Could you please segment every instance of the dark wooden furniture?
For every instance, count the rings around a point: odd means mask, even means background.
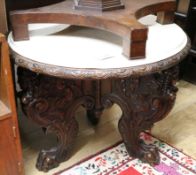
[[[6,39],[1,33],[0,35],[0,134],[0,174],[3,175],[22,175],[23,173],[23,168],[22,157],[20,139],[18,127],[17,114],[16,112],[15,99],[13,87],[12,74],[10,65],[9,54],[9,50]]]
[[[189,7],[189,2],[191,1],[187,0],[177,0],[177,9],[175,13],[175,22],[179,24],[182,28],[185,28],[187,18],[187,14]]]
[[[158,21],[162,23],[170,23],[173,19],[173,14],[176,8],[174,0],[153,0],[149,1],[143,0],[122,0],[122,2],[119,0],[100,0],[76,0],[74,4],[74,0],[67,0],[62,2],[52,5],[40,8],[21,11],[14,11],[10,13],[10,17],[13,29],[14,39],[17,40],[25,40],[29,38],[27,25],[30,23],[64,23],[68,24],[81,26],[85,26],[107,30],[116,34],[123,38],[123,54],[132,59],[136,59],[144,57],[145,53],[148,28],[144,25],[140,24],[137,19],[143,16],[150,14],[158,14]],[[114,11],[101,12],[107,9],[110,10]],[[113,10],[117,8],[119,10]],[[120,8],[125,7],[122,9]]]
[[[196,1],[194,0],[178,0],[178,6],[177,11],[175,14],[176,21],[185,31],[190,38],[192,43],[192,46],[190,50],[189,54],[187,58],[182,65],[182,71],[183,77],[184,79],[194,83],[196,83],[196,21]]]
[[[192,43],[192,47],[191,48],[188,56],[187,65],[185,71],[185,79],[191,82],[196,83],[196,21],[196,1],[194,0],[190,0],[189,9],[188,9],[186,25],[185,30],[190,38]]]
[[[46,133],[51,132],[56,134],[59,142],[58,145],[48,150],[41,150],[38,157],[36,167],[42,171],[46,171],[57,166],[61,162],[67,160],[71,155],[73,144],[78,132],[78,124],[75,118],[75,111],[79,105],[83,105],[87,111],[87,116],[93,124],[97,124],[104,108],[110,107],[113,103],[117,103],[122,109],[122,115],[119,121],[119,129],[129,154],[153,165],[159,163],[159,155],[157,150],[154,146],[145,144],[139,137],[140,133],[151,128],[154,123],[165,117],[172,108],[175,100],[177,89],[175,85],[178,75],[178,69],[176,65],[185,57],[190,48],[190,44],[182,30],[176,25],[171,25],[167,26],[162,26],[149,29],[149,34],[152,38],[147,48],[154,53],[145,59],[137,60],[129,60],[121,55],[121,48],[116,43],[117,36],[98,30],[83,29],[73,30],[69,29],[59,35],[41,36],[31,37],[30,41],[14,42],[11,34],[8,39],[12,52],[15,63],[19,66],[18,73],[19,81],[22,91],[20,98],[24,113],[37,124],[43,128]],[[111,40],[107,40],[111,36],[114,43],[110,44]],[[102,91],[106,85],[108,91]],[[78,48],[77,52],[73,51],[75,47]],[[155,35],[158,33],[162,33],[162,35]],[[161,51],[164,55],[157,53]],[[178,40],[181,36],[183,40]],[[180,47],[176,51],[176,46]],[[93,38],[94,35],[99,38]],[[168,37],[169,33],[172,37]],[[84,42],[89,44],[83,44]]]

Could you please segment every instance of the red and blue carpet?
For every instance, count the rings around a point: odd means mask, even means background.
[[[145,163],[142,163],[140,160],[130,157],[127,152],[123,143],[121,141],[113,146],[83,160],[67,169],[60,172],[56,173],[56,175],[196,175],[196,160],[195,160],[169,145],[161,141],[146,133],[141,136],[146,143],[156,145],[159,150],[160,154],[161,160],[160,164],[153,167]]]

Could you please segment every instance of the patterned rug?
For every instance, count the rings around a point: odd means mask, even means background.
[[[54,175],[196,175],[196,160],[195,160],[169,145],[161,141],[146,133],[142,133],[141,138],[148,144],[152,144],[156,145],[159,150],[160,154],[161,160],[160,164],[153,167],[129,156],[125,148],[125,146],[122,142],[118,143],[111,147],[104,150],[81,161],[67,169],[57,173]]]

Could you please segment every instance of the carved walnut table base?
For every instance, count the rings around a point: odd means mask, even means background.
[[[48,170],[58,166],[60,162],[66,160],[70,157],[74,142],[78,133],[78,124],[75,118],[74,114],[77,108],[82,105],[86,108],[88,117],[93,124],[97,124],[102,112],[105,108],[110,107],[113,103],[117,103],[122,108],[122,115],[119,121],[119,130],[130,156],[137,157],[143,161],[151,164],[152,165],[159,163],[159,155],[156,147],[152,145],[146,145],[140,138],[140,133],[151,128],[154,123],[164,118],[172,108],[175,100],[177,89],[174,85],[177,78],[178,72],[177,67],[173,67],[161,72],[143,76],[132,76],[125,78],[121,78],[108,80],[111,84],[111,90],[105,94],[101,94],[101,86],[102,80],[74,80],[58,78],[32,72],[23,68],[18,68],[19,83],[22,89],[21,100],[23,109],[26,115],[43,128],[46,133],[51,132],[55,133],[58,138],[58,145],[48,150],[41,150],[38,157],[36,167],[42,171],[48,171]],[[93,90],[86,92],[85,90],[87,86]]]

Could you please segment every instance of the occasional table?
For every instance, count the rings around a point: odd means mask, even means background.
[[[134,60],[130,60],[123,56],[121,47],[122,39],[118,36],[108,32],[100,30],[81,27],[70,27],[63,31],[49,35],[35,36],[30,36],[30,40],[26,41],[14,41],[11,33],[8,37],[8,41],[12,52],[13,58],[18,67],[18,81],[22,90],[20,97],[24,113],[37,124],[43,128],[46,133],[51,132],[55,133],[58,138],[58,145],[48,150],[41,150],[38,157],[36,166],[39,170],[46,171],[57,166],[61,162],[69,158],[73,144],[77,136],[79,127],[74,115],[77,108],[81,105],[86,108],[87,116],[92,124],[97,124],[104,109],[111,106],[114,102],[119,105],[122,111],[122,115],[119,121],[118,127],[127,150],[130,156],[137,157],[143,161],[153,165],[159,163],[159,155],[157,149],[152,145],[146,145],[140,138],[140,133],[151,128],[154,123],[166,117],[173,106],[175,101],[177,89],[174,85],[178,78],[178,64],[186,55],[190,47],[190,43],[185,33],[177,25],[173,24],[165,25],[155,24],[149,27],[148,38],[146,45],[146,57],[141,59]]]

